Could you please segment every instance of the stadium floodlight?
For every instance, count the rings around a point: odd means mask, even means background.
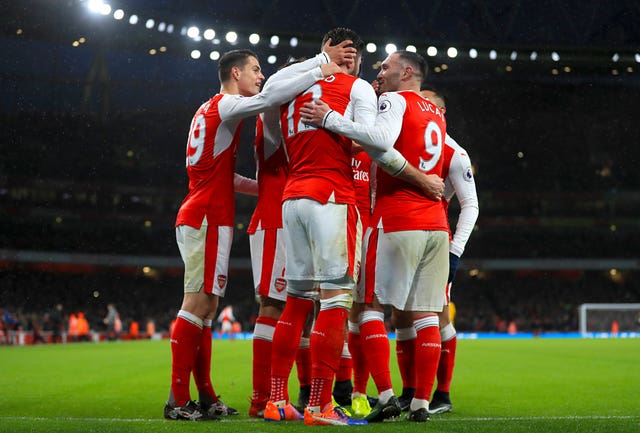
[[[113,18],[117,20],[121,20],[123,19],[125,14],[123,10],[121,9],[116,9],[113,14]]]
[[[238,34],[234,31],[230,31],[226,33],[225,37],[226,41],[232,44],[236,43],[238,38]]]
[[[530,59],[531,61],[535,61],[537,59],[538,53],[536,51],[532,51],[530,55]]]
[[[96,13],[100,13],[102,7],[104,3],[102,0],[89,0],[87,3],[87,7],[90,12]]]
[[[405,49],[406,51],[415,53],[417,52],[417,48],[413,45],[407,45]]]
[[[277,60],[277,57],[274,55],[270,55],[269,57],[268,55],[267,62],[270,64],[275,64]]]
[[[554,52],[551,53],[551,57],[553,61],[557,61],[556,62],[560,60],[560,57],[558,53],[554,51]]]
[[[208,40],[212,40],[215,38],[215,34],[216,34],[214,30],[210,28],[209,28],[205,30],[203,34],[204,38]]]
[[[366,46],[366,48],[367,52],[372,53],[376,52],[377,48],[376,44],[374,43],[368,43]]]
[[[190,54],[191,58],[194,59],[199,59],[201,56],[201,52],[198,50],[192,50]]]
[[[216,61],[220,58],[220,53],[221,52],[213,50],[215,51],[211,51],[210,56],[209,56],[211,60]]]
[[[489,54],[489,58],[492,60],[498,59],[497,58],[497,54],[496,50],[490,50]]]
[[[174,25],[172,24],[168,24],[166,30],[167,33],[173,33],[174,29]]]
[[[192,26],[187,29],[187,36],[193,39],[194,39],[199,36],[200,32],[199,28],[195,26]]]
[[[458,51],[455,47],[450,47],[447,49],[447,53],[448,57],[453,58],[457,57]]]
[[[396,45],[392,43],[388,43],[385,47],[385,51],[387,54],[391,54],[398,50]]]
[[[612,57],[612,61],[614,62],[618,62],[620,58],[620,57],[618,53],[614,53]]]
[[[517,53],[516,51],[512,51],[510,55],[510,59],[513,61],[515,61],[517,58]]]
[[[270,39],[270,44],[273,48],[274,47],[278,45],[280,40],[279,36],[275,35],[273,35]]]
[[[290,46],[293,47],[297,47],[299,42],[298,38],[296,37],[292,37],[290,40]]]
[[[131,15],[129,19],[129,23],[132,25],[134,25],[138,23],[138,16],[134,14],[132,15]]]
[[[110,5],[106,3],[102,0],[89,0],[87,3],[87,7],[90,12],[107,16],[111,13],[112,9]]]
[[[253,45],[254,45],[258,44],[260,40],[260,36],[258,34],[254,33],[249,36],[249,42]]]
[[[437,55],[438,51],[436,47],[434,46],[429,46],[427,49],[427,55],[431,57],[433,57]]]
[[[154,27],[155,23],[156,22],[152,19],[148,19],[145,24],[145,27],[148,29],[150,29]]]
[[[166,23],[162,22],[160,22],[157,28],[159,32],[164,32],[166,29]]]
[[[471,48],[469,51],[469,57],[473,59],[476,59],[478,55],[478,51],[474,48]]]

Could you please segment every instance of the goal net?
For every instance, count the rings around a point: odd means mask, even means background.
[[[579,309],[580,331],[583,334],[591,332],[636,332],[640,331],[640,303],[587,303],[581,305]]]

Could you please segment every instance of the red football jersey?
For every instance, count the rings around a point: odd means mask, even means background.
[[[189,179],[189,192],[183,201],[177,216],[176,225],[187,225],[199,229],[206,215],[208,225],[234,226],[235,201],[233,179],[242,120],[232,120],[222,121],[218,108],[218,104],[225,95],[219,93],[198,108],[191,123],[186,150],[186,166]]]
[[[410,163],[425,173],[442,176],[444,145],[446,133],[446,123],[443,115],[432,102],[422,97],[416,92],[405,91],[387,95],[388,108],[385,108],[385,94],[380,97],[380,109],[397,110],[402,119],[402,128],[394,146]],[[421,189],[389,175],[378,167],[376,174],[376,201],[373,219],[378,227],[383,227],[385,232],[412,230],[439,230],[448,231],[448,223],[442,202],[427,199]]]
[[[265,139],[264,132],[263,116],[261,114],[256,121],[255,156],[257,169],[258,195],[258,201],[250,223],[247,232],[253,235],[259,226],[262,229],[282,228],[282,195],[287,177],[288,168],[287,157],[281,142],[281,138],[278,130],[278,137]]]
[[[351,163],[351,140],[328,130],[305,124],[300,120],[300,108],[306,103],[316,99],[321,99],[343,115],[351,99],[351,90],[356,77],[340,73],[319,81],[289,103],[281,107],[281,127],[286,146],[286,151],[289,157],[289,174],[282,199],[309,198],[324,204],[330,201],[343,204],[356,204]]]

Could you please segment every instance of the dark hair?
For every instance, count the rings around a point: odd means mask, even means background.
[[[235,67],[243,68],[248,62],[248,58],[251,57],[258,59],[258,57],[253,51],[246,49],[235,50],[229,51],[223,54],[218,63],[218,75],[221,83],[227,81],[230,77],[232,68]]]
[[[446,99],[444,95],[436,88],[428,84],[423,83],[420,89],[421,91],[425,90],[426,91],[430,91],[434,93],[436,97],[440,98],[442,100],[443,106],[444,107],[446,107]]]
[[[324,36],[321,43],[321,48],[326,43],[328,39],[332,39],[331,46],[334,46],[346,40],[351,40],[352,44],[349,46],[355,48],[358,54],[362,53],[365,44],[361,37],[354,31],[348,28],[338,27],[340,28],[335,28],[327,32]]]
[[[401,50],[402,51],[396,51],[400,58],[402,60],[409,63],[413,67],[415,75],[419,75],[420,80],[421,84],[425,82],[428,72],[428,66],[427,62],[424,57],[419,54],[414,52]]]

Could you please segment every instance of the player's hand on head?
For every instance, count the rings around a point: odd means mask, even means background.
[[[328,104],[323,101],[319,99],[314,100],[314,101],[307,103],[300,109],[301,119],[304,123],[311,124],[318,126],[322,125],[324,117],[331,109]]]
[[[322,49],[329,57],[331,61],[341,65],[351,61],[352,63],[355,59],[357,51],[353,46],[347,47],[348,45],[352,45],[352,40],[347,40],[343,41],[331,47],[332,40],[330,37],[325,44]]]
[[[342,70],[338,64],[334,62],[330,62],[330,63],[322,65],[321,66],[321,70],[324,76],[325,77],[342,72]]]

